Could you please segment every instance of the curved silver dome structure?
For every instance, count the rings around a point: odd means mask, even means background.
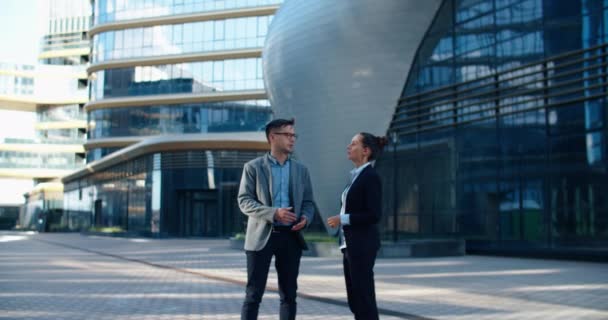
[[[365,131],[381,135],[386,133],[415,54],[442,1],[438,0],[389,0],[379,1],[359,0],[337,1],[315,0],[287,0],[276,14],[269,30],[263,52],[263,66],[267,91],[276,117],[296,117],[297,130],[301,137],[297,146],[297,156],[309,167],[313,180],[315,196],[322,218],[339,213],[339,195],[347,182],[348,172],[352,166],[346,158],[346,147],[352,136],[358,132]]]

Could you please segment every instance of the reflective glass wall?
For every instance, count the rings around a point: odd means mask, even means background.
[[[539,248],[543,250],[562,249],[593,254],[595,248],[608,248],[608,184],[606,152],[606,101],[608,72],[606,68],[608,27],[608,3],[598,0],[549,1],[545,0],[447,0],[443,5],[418,52],[390,127],[393,143],[378,163],[385,177],[388,214],[384,222],[386,237],[437,236],[465,236],[469,249],[526,251]]]
[[[92,35],[92,62],[90,70],[90,104],[95,106],[88,109],[88,140],[92,144],[98,139],[104,139],[190,133],[259,131],[271,118],[271,108],[265,97],[261,60],[262,45],[273,16],[282,0],[243,0],[219,1],[201,0],[179,1],[174,0],[160,1],[139,0],[133,1],[101,0],[93,2],[94,20]],[[117,150],[113,148],[87,150],[87,161],[96,161]],[[169,102],[158,102],[150,97],[166,95]]]
[[[130,160],[124,152],[119,163],[106,167],[109,154],[122,152],[119,146],[131,136],[140,139],[160,135],[176,135],[196,133],[261,131],[271,117],[270,105],[265,96],[261,64],[261,48],[271,20],[281,0],[190,0],[186,1],[168,0],[97,0],[93,3],[92,59],[89,71],[90,86],[87,116],[89,149],[85,158],[96,168],[105,168],[92,173],[81,171],[66,181],[64,202],[69,229],[80,230],[95,227],[114,227],[127,232],[156,236],[224,236],[243,231],[245,216],[237,209],[236,198],[243,164],[259,155],[264,151],[207,150],[161,151]]]
[[[228,236],[244,231],[246,217],[238,209],[236,199],[243,163],[262,154],[256,151],[208,150],[193,150],[184,152],[170,152],[149,154],[100,171],[69,183],[65,185],[64,203],[66,222],[70,230],[86,230],[92,227],[111,227],[131,233],[152,236],[202,237],[217,236]]]
[[[8,169],[53,169],[72,170],[75,168],[81,167],[84,163],[84,159],[73,152],[67,151],[60,152],[56,151],[51,151],[43,152],[34,150],[30,151],[6,150],[0,150],[0,167]]]
[[[84,104],[73,104],[71,105],[39,105],[37,108],[37,118],[38,122],[37,135],[41,142],[57,144],[82,144],[86,138],[86,113],[84,110]]]
[[[137,136],[144,136],[166,134],[222,132],[262,131],[271,116],[271,111],[267,100],[250,100],[246,101],[233,101],[175,105],[159,105],[131,108],[103,109],[90,111],[90,121],[95,124],[89,129],[89,139],[96,139],[106,137]]]
[[[109,60],[125,58],[159,56],[171,54],[179,54],[262,47],[272,16],[258,16],[195,22],[178,24],[161,25],[104,32],[95,36],[93,43],[93,62],[99,62]]]
[[[248,59],[234,59],[151,66],[138,66],[126,68],[119,68],[100,71],[93,73],[96,80],[92,82],[91,101],[105,98],[180,93],[202,93],[234,91],[264,89],[261,62],[261,58],[250,58]]]

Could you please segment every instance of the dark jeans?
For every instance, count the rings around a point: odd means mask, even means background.
[[[354,315],[356,320],[375,320],[379,319],[375,294],[375,288],[373,268],[375,263],[376,252],[364,253],[360,253],[355,256],[349,255],[347,250],[343,250],[343,260],[344,274],[347,293],[348,304],[351,311]]]
[[[259,307],[265,290],[270,264],[273,254],[275,257],[275,266],[278,277],[280,300],[280,320],[295,319],[297,307],[296,304],[297,280],[302,250],[296,239],[295,234],[287,229],[280,231],[273,231],[267,244],[261,251],[246,251],[247,263],[247,271],[248,277],[246,289],[246,297],[242,308],[241,315],[241,320],[252,320],[257,319]]]

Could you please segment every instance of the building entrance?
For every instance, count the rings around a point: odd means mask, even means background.
[[[178,201],[176,216],[177,220],[177,236],[182,237],[213,237],[219,235],[219,231],[220,213],[218,212],[217,197],[217,192],[212,190],[189,190],[185,191],[178,191],[177,199]]]

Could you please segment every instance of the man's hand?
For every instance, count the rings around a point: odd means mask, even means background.
[[[300,220],[297,224],[293,226],[291,230],[294,231],[298,231],[305,227],[307,222],[307,218],[305,216],[301,216]]]
[[[296,221],[296,215],[290,210],[294,209],[292,207],[289,207],[285,208],[279,208],[276,210],[274,218],[278,221],[285,224],[290,224]]]
[[[331,228],[335,228],[339,226],[340,226],[341,220],[339,215],[335,215],[327,219],[327,223]]]

